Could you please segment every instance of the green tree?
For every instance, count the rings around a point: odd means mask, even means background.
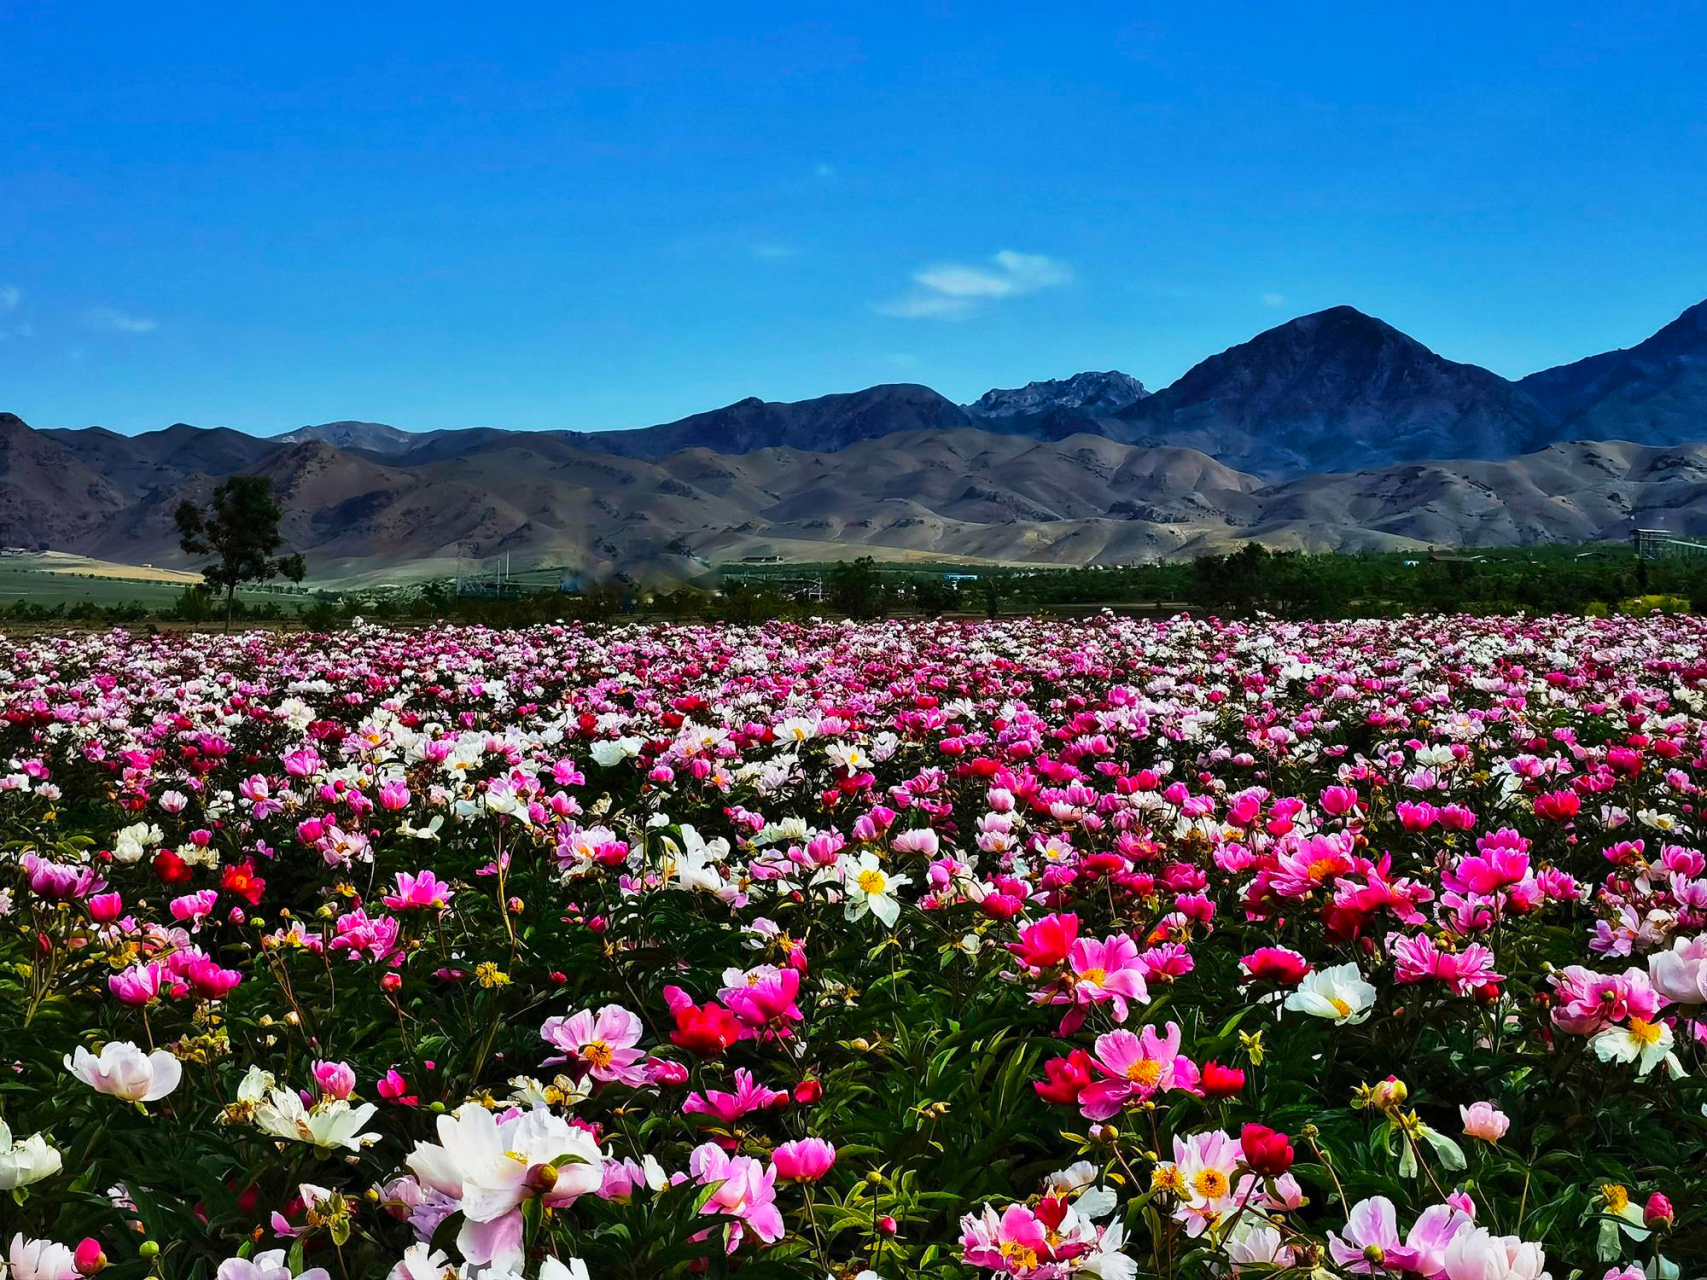
[[[920,612],[931,618],[939,617],[944,611],[958,606],[959,601],[958,592],[954,586],[939,577],[930,577],[919,582],[916,588],[916,598]]]
[[[882,616],[888,606],[887,591],[872,556],[863,556],[851,561],[841,561],[829,573],[826,584],[830,601],[838,609],[857,621]]]
[[[215,489],[208,509],[185,499],[174,512],[182,550],[191,555],[212,555],[218,558],[202,570],[205,583],[225,592],[225,631],[230,632],[237,586],[245,582],[262,582],[280,575],[300,584],[307,570],[302,555],[276,556],[283,542],[278,526],[283,512],[272,496],[270,482],[262,476],[230,476]]]

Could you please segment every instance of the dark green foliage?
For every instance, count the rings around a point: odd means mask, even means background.
[[[207,510],[186,499],[177,508],[174,516],[182,550],[189,555],[213,555],[218,557],[202,570],[207,585],[225,590],[225,626],[228,631],[235,613],[236,587],[247,582],[265,582],[279,575],[300,583],[307,571],[302,555],[276,556],[284,541],[278,529],[283,512],[272,496],[270,484],[264,476],[228,476],[214,491]]]
[[[884,616],[889,606],[889,589],[871,556],[863,556],[851,561],[842,561],[831,570],[826,581],[827,598],[836,611],[861,620]]]

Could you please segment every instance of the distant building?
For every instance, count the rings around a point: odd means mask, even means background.
[[[1652,529],[1635,529],[1631,535],[1636,555],[1641,559],[1650,560],[1666,558],[1699,558],[1707,554],[1707,543],[1684,539],[1666,530]]]

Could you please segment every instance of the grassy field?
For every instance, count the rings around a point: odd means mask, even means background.
[[[70,572],[17,567],[0,563],[0,609],[4,609],[21,600],[51,608],[60,604],[88,603],[103,606],[136,604],[151,608],[164,608],[176,601],[184,589],[184,581],[119,577],[103,571]],[[288,608],[293,597],[258,591],[239,591],[239,598],[251,602],[276,601]]]

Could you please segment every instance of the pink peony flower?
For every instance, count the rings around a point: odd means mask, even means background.
[[[774,1185],[777,1173],[774,1167],[767,1168],[751,1157],[729,1155],[714,1143],[705,1143],[690,1154],[689,1170],[700,1186],[718,1184],[700,1212],[735,1219],[724,1228],[727,1252],[734,1253],[749,1233],[760,1242],[768,1244],[780,1239],[785,1231],[783,1219],[775,1204]]]
[[[1507,1133],[1510,1124],[1509,1117],[1489,1102],[1481,1101],[1460,1108],[1463,1125],[1463,1132],[1467,1135],[1495,1144]]]
[[[1167,1090],[1184,1087],[1187,1081],[1195,1087],[1198,1073],[1194,1065],[1179,1055],[1181,1031],[1177,1023],[1169,1022],[1164,1035],[1158,1036],[1155,1026],[1145,1026],[1139,1034],[1121,1028],[1098,1037],[1091,1065],[1104,1077],[1084,1087],[1077,1098],[1082,1114],[1093,1120],[1105,1120],[1118,1113],[1130,1099],[1143,1100]]]
[[[347,1064],[342,1062],[316,1060],[312,1065],[312,1072],[321,1095],[329,1098],[346,1099],[353,1093],[356,1083],[355,1071]]]
[[[817,1138],[806,1138],[781,1144],[772,1152],[772,1160],[778,1177],[785,1181],[816,1181],[824,1177],[835,1164],[836,1152],[832,1144]]]
[[[541,1037],[560,1051],[559,1055],[546,1059],[542,1065],[570,1063],[581,1073],[589,1074],[596,1080],[637,1086],[646,1082],[645,1069],[641,1064],[646,1054],[636,1048],[643,1031],[639,1016],[617,1005],[609,1004],[597,1011],[582,1010],[568,1018],[554,1017],[547,1019],[541,1029]]]

